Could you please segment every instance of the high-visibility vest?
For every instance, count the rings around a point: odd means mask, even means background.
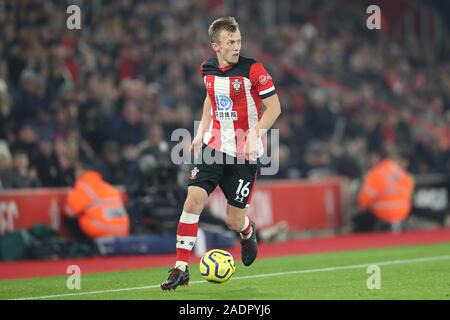
[[[66,202],[66,215],[70,217],[78,217],[80,227],[90,238],[95,239],[99,237],[114,236],[125,236],[129,234],[129,217],[126,211],[121,194],[117,189],[103,180],[101,175],[94,171],[87,171],[75,182],[75,186],[69,193]]]
[[[385,159],[369,170],[363,182],[358,195],[358,206],[360,211],[364,211],[369,210],[381,220],[386,222],[393,223],[403,221],[409,215],[412,205],[412,197],[414,186],[414,182],[412,176],[402,168],[394,161],[389,159]]]

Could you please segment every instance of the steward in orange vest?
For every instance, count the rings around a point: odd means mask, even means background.
[[[69,193],[66,202],[66,216],[74,218],[77,218],[79,226],[82,232],[92,240],[100,237],[123,236],[129,235],[130,223],[120,191],[103,180],[101,174],[95,171],[87,170],[81,165],[76,171],[77,179],[74,187]]]
[[[360,214],[367,214],[373,217],[366,217],[366,223],[372,218],[373,222],[378,221],[387,225],[391,225],[398,224],[406,220],[411,211],[412,203],[412,197],[414,186],[414,182],[412,176],[396,161],[387,157],[385,157],[372,167],[368,172],[364,179],[358,194],[358,207]],[[364,219],[361,217],[354,217],[361,223]],[[359,229],[370,229],[368,226],[364,227],[359,226]],[[361,231],[370,231],[368,230],[358,230]]]

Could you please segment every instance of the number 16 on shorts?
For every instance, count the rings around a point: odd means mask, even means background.
[[[245,185],[244,186],[244,181],[243,179],[239,179],[239,185],[236,192],[236,196],[235,200],[240,202],[242,203],[244,202],[244,198],[246,198],[248,197],[250,193],[250,189],[249,188],[250,182],[245,183]]]

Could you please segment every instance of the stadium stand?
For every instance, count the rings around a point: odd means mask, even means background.
[[[193,121],[199,119],[205,91],[198,69],[202,61],[212,55],[205,30],[216,16],[234,15],[240,23],[244,41],[243,54],[262,59],[275,80],[282,104],[283,114],[274,126],[280,130],[280,169],[276,176],[261,176],[260,179],[310,179],[340,176],[358,183],[368,169],[368,155],[385,145],[406,157],[409,171],[417,176],[435,174],[445,187],[450,169],[450,78],[448,6],[445,2],[407,1],[380,1],[383,7],[381,30],[370,30],[365,27],[367,1],[303,1],[301,6],[294,0],[277,2],[252,0],[241,3],[231,0],[144,1],[124,0],[109,2],[102,0],[78,1],[82,8],[82,30],[65,29],[67,1],[23,1],[0,1],[0,189],[52,187],[68,187],[74,184],[74,166],[79,160],[95,162],[106,181],[116,185],[130,185],[129,178],[142,161],[143,150],[157,150],[159,145],[171,146],[170,136],[175,128],[186,128],[193,132]],[[427,181],[421,200],[427,201]],[[180,185],[186,168],[180,167]]]

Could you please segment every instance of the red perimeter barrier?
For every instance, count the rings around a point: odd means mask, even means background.
[[[265,227],[284,220],[288,222],[289,228],[292,231],[328,229],[333,229],[341,226],[343,213],[340,185],[339,179],[330,179],[325,181],[289,181],[283,180],[275,182],[257,182],[249,209],[249,215],[256,223],[260,227]],[[225,219],[226,209],[226,200],[221,191],[216,189],[211,195],[208,203],[214,215]]]
[[[300,181],[257,182],[249,210],[249,214],[259,227],[269,226],[285,219],[291,231],[326,229],[332,229],[341,226],[343,215],[340,182],[337,178],[328,180],[316,182]],[[28,189],[8,191],[0,193],[0,234],[10,231],[27,228],[38,223],[47,224],[62,233],[61,218],[65,204],[65,199],[68,191],[67,187],[58,189]],[[208,203],[214,215],[225,218],[226,200],[220,190],[216,189],[210,198]]]

